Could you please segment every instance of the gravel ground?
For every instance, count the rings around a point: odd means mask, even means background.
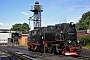
[[[82,58],[74,58],[69,56],[57,55],[51,55],[45,54],[47,55],[43,55],[42,54],[41,59],[46,60],[85,60]],[[17,49],[14,49],[14,50],[28,54],[34,55],[33,54],[39,56],[40,57],[39,53],[33,52],[27,50],[27,47],[20,46],[16,47],[18,46],[13,46],[17,48]],[[84,49],[81,54],[81,55],[86,56],[90,56],[90,51],[88,50],[86,50]],[[11,49],[13,50],[12,47]],[[20,49],[18,49],[19,47]],[[23,49],[21,49],[21,48],[22,48]],[[38,54],[39,55],[37,55],[37,54]]]
[[[41,59],[44,59],[44,60],[84,60],[82,57],[78,58],[77,57],[74,58],[74,57],[71,57],[71,56],[63,56],[63,55],[50,55],[50,54],[46,53],[45,57],[44,54],[41,54],[42,56],[40,57],[40,55],[39,55],[40,53],[32,52],[27,50],[27,47],[19,46],[19,47],[16,46],[13,46],[17,48],[22,48],[22,51],[20,49],[18,50],[18,49],[13,49],[17,51],[19,51],[25,53],[33,55],[33,54],[37,56],[39,56]],[[81,55],[83,55],[83,56],[89,56],[90,55],[90,51],[87,50],[84,50],[82,51]],[[23,49],[25,49],[23,50]],[[26,50],[27,50],[27,51]],[[88,52],[88,53],[87,52]],[[38,55],[37,55],[38,54]]]
[[[90,58],[90,50],[88,50],[84,49],[81,53],[81,55],[85,56],[89,56]]]
[[[86,56],[90,56],[90,50],[83,49],[83,50],[80,55]],[[23,46],[19,46],[21,47],[17,47],[20,48],[27,49],[27,47]]]

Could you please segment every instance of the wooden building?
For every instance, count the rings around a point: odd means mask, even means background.
[[[23,35],[19,38],[18,39],[20,45],[27,45],[28,39],[28,34],[21,34]]]

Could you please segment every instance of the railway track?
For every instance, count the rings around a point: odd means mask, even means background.
[[[0,60],[11,60],[10,56],[7,54],[1,51],[0,52]]]
[[[0,51],[1,51],[9,55],[8,57],[12,60],[41,60],[43,59],[39,59],[34,56],[27,55],[27,54],[16,51],[13,51],[3,47],[0,47]]]
[[[12,53],[9,54],[12,54],[14,56],[16,56],[14,57],[22,60],[37,60],[35,59],[39,60],[41,59],[42,60],[49,60],[50,58],[53,60],[55,59],[52,59],[55,55],[56,57],[54,58],[58,57],[61,58],[64,57],[62,58],[70,57],[71,59],[71,57],[76,59],[77,60],[77,59],[80,60],[90,60],[90,56],[81,55],[79,56],[67,56],[59,55],[51,54],[45,53],[47,54],[41,54],[37,52],[33,52],[29,51],[27,51],[34,54],[31,55],[27,54],[17,51],[13,52],[12,50]],[[21,47],[9,47],[5,48],[3,47],[1,47],[7,51],[5,52],[11,52],[7,50],[10,50],[7,48],[15,49],[18,49],[21,50],[19,49],[24,50],[26,51],[28,49]],[[40,59],[37,59],[37,57],[40,58]],[[63,60],[65,59],[60,59]],[[56,60],[58,60],[57,58]]]
[[[70,57],[81,59],[86,60],[90,60],[90,55],[86,56],[84,55],[80,55],[78,56],[72,56]],[[27,50],[27,48],[23,47],[12,47],[15,48]],[[50,54],[49,54],[45,54],[48,56],[48,55],[51,56],[55,56]],[[56,55],[59,56],[64,56],[62,55]]]

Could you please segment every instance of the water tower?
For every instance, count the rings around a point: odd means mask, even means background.
[[[42,4],[41,6],[38,1],[36,1],[34,6],[31,6],[31,10],[30,11],[34,13],[32,17],[33,17],[32,21],[34,21],[34,29],[40,27],[41,27],[41,12],[43,12],[42,8]],[[30,18],[31,18],[31,17],[30,16]]]

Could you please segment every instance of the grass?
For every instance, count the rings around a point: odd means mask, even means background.
[[[90,50],[90,45],[86,45],[88,46],[83,46],[84,49],[86,49]]]
[[[27,44],[23,44],[22,46],[27,46]]]

